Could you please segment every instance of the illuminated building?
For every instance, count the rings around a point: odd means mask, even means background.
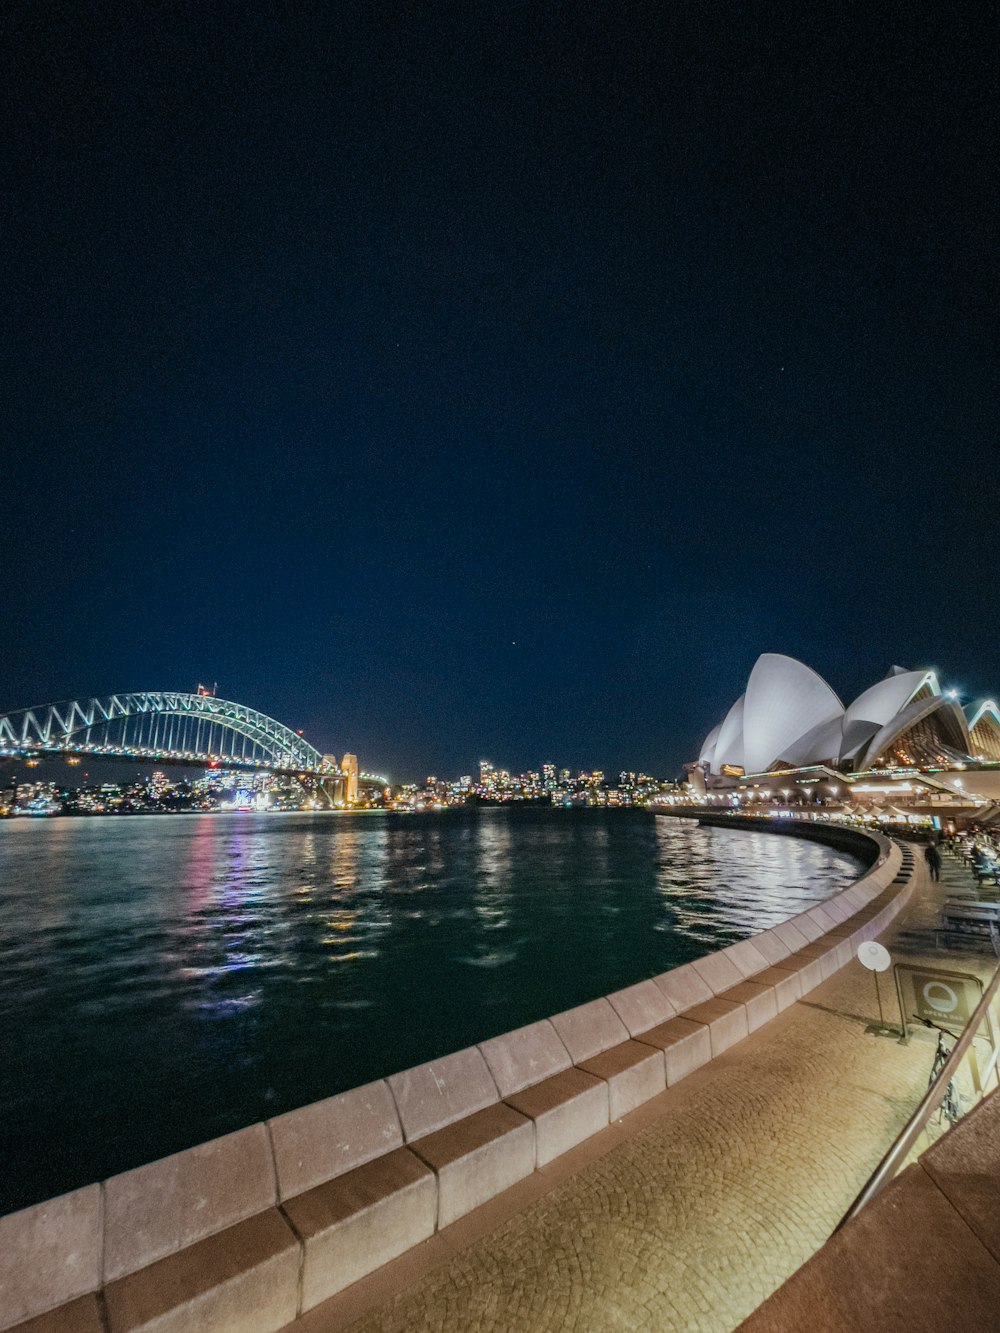
[[[934,671],[910,671],[894,666],[888,676],[866,690],[846,709],[828,684],[805,664],[780,654],[763,654],[755,663],[744,693],[704,742],[697,761],[708,777],[723,778],[824,764],[851,772],[875,768],[947,766],[972,761],[977,751],[964,713],[953,697],[942,692]],[[1000,718],[984,704],[976,715],[982,747],[1000,749]]]

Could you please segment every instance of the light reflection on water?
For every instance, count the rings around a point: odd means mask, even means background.
[[[853,859],[798,839],[713,829],[635,812],[504,809],[423,817],[222,815],[7,822],[0,826],[0,1098],[0,1212],[18,1207],[454,1049],[619,988],[776,923],[844,886],[859,872]]]

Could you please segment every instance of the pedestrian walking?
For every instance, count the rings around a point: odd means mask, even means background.
[[[930,842],[925,849],[925,859],[927,863],[932,881],[937,883],[940,878],[941,856],[939,851],[935,843]]]

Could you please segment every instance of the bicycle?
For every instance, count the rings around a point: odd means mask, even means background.
[[[937,1032],[937,1045],[927,1086],[932,1087],[946,1064],[952,1049],[945,1044],[944,1038],[948,1036],[954,1043],[956,1039],[954,1034],[930,1020],[915,1014],[912,1016],[924,1026]],[[961,1117],[963,1110],[960,1095],[957,1090],[953,1078],[948,1083],[938,1113],[938,1125],[942,1115],[952,1127]]]

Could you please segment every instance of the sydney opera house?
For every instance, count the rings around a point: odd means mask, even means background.
[[[743,787],[755,777],[819,769],[853,787],[860,775],[887,776],[904,771],[938,775],[934,783],[958,792],[980,788],[985,797],[1000,793],[1000,766],[1000,711],[992,699],[973,703],[963,710],[953,692],[943,692],[934,670],[909,670],[896,666],[846,707],[831,687],[810,667],[788,656],[766,652],[755,662],[744,692],[703,742],[696,765],[688,766],[692,778],[709,789]],[[984,770],[982,780],[973,779],[969,770]]]

